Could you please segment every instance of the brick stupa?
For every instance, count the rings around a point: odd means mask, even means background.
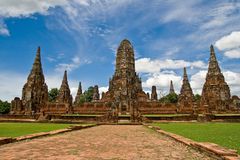
[[[184,67],[183,81],[178,100],[178,107],[181,113],[182,112],[189,112],[187,111],[191,112],[193,111],[192,108],[193,108],[194,96],[191,86],[188,79],[186,68]]]
[[[41,107],[42,107],[47,103],[48,99],[48,88],[45,82],[45,80],[42,68],[40,51],[40,47],[38,47],[35,59],[30,73],[27,79],[27,81],[23,88],[22,93],[22,104],[24,108],[25,112],[25,114],[31,114],[35,113],[40,112]]]
[[[74,103],[75,105],[78,104],[79,104],[81,95],[82,95],[82,86],[80,81],[79,84],[77,92]]]
[[[214,111],[223,111],[227,109],[229,109],[231,95],[230,94],[230,90],[228,85],[225,81],[225,79],[222,73],[217,60],[214,49],[213,45],[211,45],[210,50],[210,56],[208,70],[205,83],[203,87],[201,99],[201,108],[204,108],[211,112]]]
[[[64,74],[61,86],[59,92],[59,94],[56,101],[58,103],[66,103],[70,105],[71,107],[72,103],[72,97],[70,89],[68,84],[67,75],[67,71],[65,71]]]

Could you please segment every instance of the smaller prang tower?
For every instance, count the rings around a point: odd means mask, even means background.
[[[68,83],[67,76],[67,71],[65,70],[61,86],[59,92],[59,94],[56,100],[57,103],[65,103],[70,105],[68,106],[72,106],[72,98],[73,100],[71,93]]]
[[[184,67],[183,81],[178,100],[178,108],[180,112],[189,112],[189,113],[193,112],[194,100],[194,95],[190,84],[188,78],[186,68]]]
[[[45,106],[48,101],[48,88],[45,82],[45,80],[42,68],[40,51],[40,47],[38,47],[35,59],[33,65],[33,66],[29,75],[26,83],[23,88],[22,93],[22,103],[24,110],[25,114],[34,114],[39,113],[41,108]]]
[[[230,90],[228,85],[225,81],[225,79],[222,73],[221,72],[215,53],[213,45],[211,45],[210,48],[210,56],[208,70],[205,83],[203,87],[200,105],[202,109],[203,108],[204,108],[209,112],[219,112],[224,111],[229,109],[230,101],[231,93],[230,95]]]
[[[82,86],[80,81],[79,84],[76,97],[75,98],[74,105],[76,105],[80,103],[80,98],[83,93],[82,92]]]

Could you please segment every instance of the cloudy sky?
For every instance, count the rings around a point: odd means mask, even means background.
[[[69,81],[73,96],[75,96],[78,83],[81,80],[84,90],[93,85],[98,84],[102,92],[108,88],[108,81],[114,71],[116,49],[122,39],[126,38],[130,40],[134,47],[136,59],[136,69],[142,78],[144,90],[149,92],[152,85],[157,85],[159,95],[165,95],[169,89],[169,81],[173,80],[176,92],[180,91],[183,67],[187,67],[190,81],[195,94],[200,93],[205,79],[209,56],[209,46],[213,44],[223,73],[227,82],[230,86],[232,94],[240,95],[240,2],[236,0],[188,0],[182,1],[176,0],[65,0],[0,0],[0,100],[10,100],[17,96],[21,96],[21,91],[29,73],[36,53],[37,46],[41,46],[43,68],[47,84],[51,88],[60,86],[64,70],[68,69]]]

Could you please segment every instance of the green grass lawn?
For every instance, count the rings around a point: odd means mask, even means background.
[[[0,123],[0,137],[16,137],[29,134],[41,132],[46,132],[54,130],[66,128],[74,124],[62,124],[44,123]]]
[[[157,126],[158,126],[162,129],[188,138],[199,142],[212,142],[228,148],[237,150],[239,155],[240,153],[240,123],[155,123],[152,125]]]

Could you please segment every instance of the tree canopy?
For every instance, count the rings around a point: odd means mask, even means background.
[[[59,89],[57,88],[51,88],[53,89],[49,90],[48,94],[49,100],[49,102],[56,102],[56,99],[59,93]]]
[[[87,89],[89,90],[83,91],[85,92],[81,95],[80,96],[79,100],[78,101],[79,104],[81,104],[85,102],[91,102],[93,98],[93,92],[94,88],[91,86]]]
[[[172,93],[170,94],[169,94],[161,98],[159,101],[165,103],[177,103],[178,101],[178,95],[176,93]]]
[[[4,101],[4,102],[0,100],[0,114],[6,114],[10,112],[10,108],[11,104],[6,101]]]

